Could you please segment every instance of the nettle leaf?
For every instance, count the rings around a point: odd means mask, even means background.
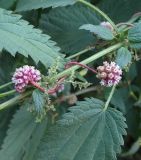
[[[52,8],[56,7],[63,6],[71,5],[77,2],[77,0],[33,0],[35,1],[31,0],[19,0],[18,4],[17,5],[17,11],[23,11],[35,9],[42,8],[54,7]]]
[[[0,0],[0,7],[3,8],[8,9],[18,0]]]
[[[35,108],[36,111],[39,112],[41,111],[45,104],[45,100],[44,95],[42,92],[37,89],[33,91],[32,96]]]
[[[139,0],[101,0],[97,2],[99,3],[98,4],[97,6],[103,11],[116,23],[124,22],[129,20],[133,15],[133,14],[137,13],[141,11],[141,1]]]
[[[118,48],[116,59],[116,63],[122,68],[126,67],[130,62],[131,64],[132,57],[131,53],[127,48],[123,47],[122,46],[119,50]]]
[[[130,45],[132,48],[139,49],[141,48],[141,22],[137,23],[136,23],[134,27],[129,30],[128,34],[128,38],[130,42]]]
[[[99,25],[85,24],[79,27],[81,28],[78,29],[82,29],[90,31],[90,32],[95,34],[96,35],[100,38],[107,40],[111,40],[115,37],[114,36],[111,30],[105,27]]]
[[[7,137],[5,138],[4,143],[2,146],[2,150],[0,152],[0,156],[2,160],[19,160],[25,157],[33,157],[33,155],[36,151],[39,144],[40,143],[41,135],[43,135],[47,122],[46,120],[43,122],[39,124],[35,123],[35,121],[34,117],[31,113],[27,111],[27,108],[31,105],[27,104],[23,106],[22,107],[14,116],[13,120],[12,120],[7,133]],[[28,160],[32,160],[31,158]],[[32,152],[31,150],[32,147]],[[30,150],[31,152],[28,151]],[[38,135],[37,133],[38,131]]]
[[[137,43],[135,43],[131,42],[130,45],[131,48],[137,49],[141,49],[141,42]]]
[[[27,21],[22,20],[20,15],[12,14],[12,12],[2,9],[0,9],[0,50],[5,49],[9,52],[14,56],[18,52],[23,55],[27,57],[28,57],[29,54],[36,63],[38,63],[40,61],[47,67],[52,65],[52,63],[54,63],[56,58],[60,56],[58,47],[54,46],[57,44],[55,42],[51,41],[50,40],[50,36],[43,34],[42,34],[40,30],[36,29],[34,29],[32,25],[29,25]],[[60,65],[61,67],[61,62]]]
[[[124,143],[122,135],[126,135],[126,130],[124,129],[128,126],[125,123],[125,119],[122,114],[122,113],[113,108],[109,108],[104,112],[103,109],[104,103],[98,99],[91,98],[85,100],[87,101],[78,102],[76,107],[71,107],[68,113],[63,116],[62,120],[58,121],[56,125],[50,128],[47,133],[43,139],[39,149],[38,155],[35,160],[45,160],[43,159],[50,160],[116,160],[116,153],[120,153],[121,147]]]
[[[141,42],[141,22],[137,23],[136,22],[135,26],[130,29],[128,33],[128,39],[132,42]]]
[[[79,51],[84,49],[89,46],[94,45],[95,41],[96,38],[90,33],[87,33],[89,32],[83,30],[79,30],[79,28],[81,25],[89,23],[94,24],[100,24],[100,18],[95,14],[93,12],[90,8],[84,7],[86,6],[75,4],[77,5],[61,8],[57,8],[52,10],[48,13],[43,13],[41,17],[40,24],[41,29],[43,29],[43,31],[51,36],[53,40],[55,40],[61,48],[63,52],[71,54]]]

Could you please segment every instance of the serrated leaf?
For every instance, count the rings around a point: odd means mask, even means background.
[[[81,28],[78,29],[83,29],[91,32],[92,33],[93,33],[98,36],[98,37],[103,39],[106,40],[111,40],[115,37],[114,36],[111,30],[105,27],[99,25],[85,24],[79,27]]]
[[[112,108],[108,108],[108,110],[104,111],[103,110],[104,103],[98,99],[90,98],[85,101],[79,102],[78,101],[77,106],[70,108],[70,112],[66,113],[63,117],[62,120],[58,121],[56,125],[50,128],[47,132],[46,136],[44,137],[40,146],[38,155],[36,160],[45,160],[43,159],[50,160],[116,160],[116,153],[119,153],[121,149],[120,145],[124,144],[122,135],[126,135],[126,131],[125,128],[127,127],[125,123],[125,119],[122,114],[122,113]]]
[[[37,89],[33,91],[32,96],[35,108],[36,111],[39,112],[41,111],[45,104],[44,94],[40,91]]]
[[[18,0],[0,0],[0,7],[3,8],[8,9]]]
[[[52,8],[57,7],[71,5],[75,3],[76,3],[77,0],[33,0],[35,1],[31,0],[19,0],[18,4],[17,5],[17,11],[23,11],[35,9],[42,8],[54,7]]]
[[[83,30],[79,30],[79,27],[84,24],[89,23],[96,24],[94,25],[100,24],[100,20],[98,16],[95,14],[93,12],[90,8],[84,7],[86,6],[75,4],[77,5],[61,8],[57,8],[52,10],[48,13],[43,13],[40,22],[40,26],[43,31],[51,36],[53,40],[55,40],[61,48],[63,53],[64,52],[70,54],[78,52],[92,45],[94,45],[95,41],[96,38],[90,33],[87,32]]]
[[[136,23],[134,27],[130,29],[128,33],[128,37],[129,41],[136,43],[141,43],[141,22],[137,23]]]
[[[130,62],[131,64],[132,57],[131,53],[127,48],[123,47],[122,46],[119,50],[118,48],[116,59],[116,63],[122,68],[126,67]]]
[[[30,104],[27,104],[23,106],[22,107],[14,116],[13,120],[12,120],[7,133],[7,137],[5,138],[4,143],[2,146],[2,150],[0,152],[0,158],[3,160],[20,160],[23,156],[24,155],[27,157],[32,157],[34,151],[34,153],[35,153],[40,141],[39,140],[40,138],[39,134],[43,135],[42,131],[43,131],[44,126],[46,126],[46,123],[44,122],[40,124],[35,123],[35,121],[34,117],[31,113],[27,111],[27,108],[30,107]],[[27,149],[26,147],[30,147],[34,148],[31,153],[31,156]],[[33,142],[33,138],[35,141],[35,139],[38,141]],[[34,146],[30,146],[33,144],[34,142]],[[27,160],[31,160],[33,159],[29,159]],[[38,134],[37,134],[37,130],[38,132]]]
[[[132,43],[134,42],[130,43],[130,47],[136,49],[141,49],[141,42],[137,43]]]
[[[0,9],[0,50],[5,49],[9,52],[14,56],[18,52],[26,57],[31,56],[33,60],[37,63],[40,61],[47,67],[52,65],[52,63],[54,63],[56,58],[60,56],[59,51],[58,53],[59,49],[55,46],[56,43],[52,41],[50,41],[50,37],[48,35],[42,34],[40,30],[36,29],[34,29],[32,25],[29,25],[27,21],[22,20],[20,15],[12,14],[12,12],[2,9]],[[61,64],[60,62],[60,66],[62,66]]]

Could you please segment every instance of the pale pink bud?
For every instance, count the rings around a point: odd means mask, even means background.
[[[122,71],[118,65],[114,62],[108,63],[106,60],[104,63],[103,61],[103,66],[99,66],[97,69],[97,76],[100,80],[101,78],[101,80],[100,84],[104,86],[110,87],[116,84],[118,84],[122,77],[121,78],[122,74]],[[99,69],[100,68],[101,68],[105,71],[104,72]]]
[[[104,22],[106,21],[102,22],[101,21],[100,25],[109,29],[112,31],[114,30],[112,26],[109,22]]]

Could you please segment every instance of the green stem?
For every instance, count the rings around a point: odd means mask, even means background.
[[[1,104],[0,105],[0,110],[6,109],[7,108],[11,106],[19,103],[19,101],[23,99],[31,94],[31,92],[27,92],[27,93],[20,95],[17,96]]]
[[[105,106],[103,110],[104,111],[106,111],[108,107],[114,93],[116,86],[115,84],[112,88],[112,89],[108,98],[105,104]]]
[[[16,92],[16,90],[13,90],[0,94],[0,98],[3,97],[11,95]]]
[[[85,1],[86,0],[78,0],[78,2],[82,3],[87,6],[91,8],[96,12],[100,14],[102,16],[112,25],[116,32],[118,32],[118,29],[115,24],[105,13],[95,6],[90,3]]]
[[[119,44],[116,44],[102,51],[101,51],[90,57],[79,63],[84,64],[88,64],[101,57],[111,52],[116,50],[122,46],[122,43],[117,43]],[[1,104],[0,105],[0,110],[1,110],[8,107],[9,106],[14,105],[12,104],[17,104],[19,101],[20,100],[27,96],[28,95],[23,94],[25,95],[21,95],[11,99],[6,102],[5,102]],[[70,68],[65,70],[65,71],[62,72],[58,74],[55,78],[58,79],[63,77],[64,76],[68,75],[72,73],[72,71],[74,71],[80,68],[82,66],[74,66]],[[25,93],[28,94],[29,96],[29,93]]]
[[[3,85],[0,86],[0,89],[2,89],[12,84],[12,82],[8,82],[10,83],[7,83]]]
[[[90,47],[88,48],[87,48],[77,53],[72,55],[72,56],[67,57],[67,59],[71,59],[81,55],[84,53],[86,53],[86,52],[91,50],[95,48],[96,47]]]
[[[88,64],[101,57],[111,52],[116,50],[122,46],[122,43],[117,43],[119,44],[116,44],[112,46],[111,46],[108,48],[99,52],[88,58],[80,62],[82,64]],[[70,75],[72,72],[73,71],[74,71],[80,68],[80,66],[74,66],[70,68],[65,70],[57,75],[55,78],[58,79],[66,75]]]

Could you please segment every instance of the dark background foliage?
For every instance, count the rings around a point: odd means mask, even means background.
[[[72,6],[70,6],[44,9],[40,9],[22,12],[16,12],[22,15],[24,19],[28,21],[36,27],[41,29],[45,33],[51,36],[52,40],[56,41],[61,50],[61,52],[68,56],[80,51],[90,46],[95,45],[96,39],[93,35],[85,31],[79,30],[77,29],[83,24],[89,23],[94,24],[99,24],[103,19],[98,15],[93,13],[92,9],[87,8],[80,4],[76,4]],[[128,135],[125,139],[125,145],[123,148],[124,152],[129,150],[132,145],[141,135],[141,75],[141,63],[139,60],[137,63],[133,63],[130,68],[129,72],[125,72],[122,84],[117,89],[112,99],[111,103],[123,113],[127,119],[128,129],[127,128]],[[141,11],[141,0],[91,0],[91,3],[95,4],[109,16],[116,23],[125,22],[129,20],[133,14]],[[3,50],[0,54],[0,85],[10,81],[12,74],[16,67],[20,66],[23,64],[34,64],[33,60],[30,57],[26,58],[22,56],[17,53],[15,58],[10,55],[7,51]],[[1,112],[0,113],[0,147],[5,137],[7,129],[12,118],[19,106],[18,105]],[[96,90],[87,94],[79,95],[77,99],[82,100],[85,96],[90,97],[100,97],[104,100],[109,92],[109,90],[105,89],[99,92],[98,83],[91,73],[89,73],[84,77],[90,82],[94,82],[97,88]],[[6,4],[4,0],[0,0],[0,6],[3,8],[10,9],[14,11],[18,2],[10,0]],[[118,157],[119,160],[141,160],[141,151],[138,151],[135,155],[124,158]],[[80,61],[95,53],[96,51],[95,49],[88,52],[82,56],[78,57]],[[68,105],[64,104],[59,108],[62,108],[58,111],[62,114],[66,111]],[[90,65],[95,66],[101,63],[101,59]],[[39,66],[43,72],[46,72],[43,66],[40,63]],[[0,102],[2,102],[7,99],[2,99]],[[72,90],[72,92],[77,92],[77,90]],[[132,95],[133,92],[135,96]],[[140,55],[140,51],[138,54]]]

